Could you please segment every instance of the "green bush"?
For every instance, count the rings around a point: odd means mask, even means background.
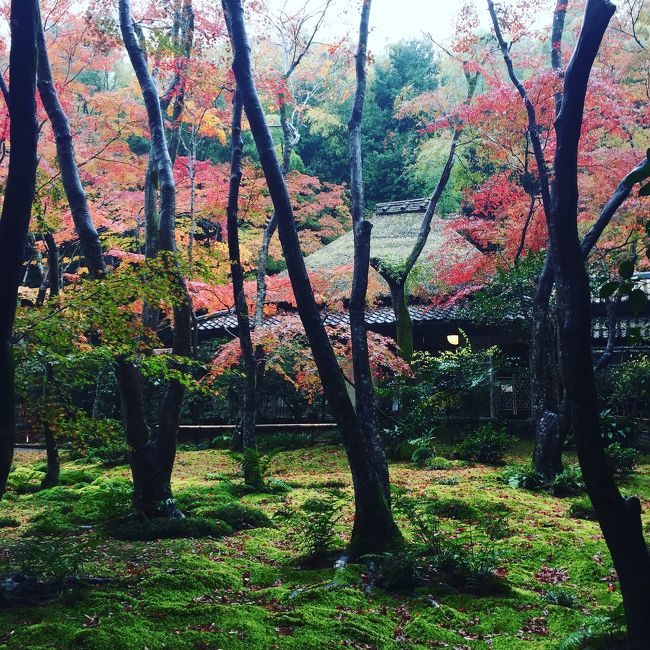
[[[65,538],[40,536],[36,537],[22,537],[0,548],[3,556],[3,568],[10,572],[17,572],[29,577],[41,579],[57,579],[84,574],[83,567],[90,559],[97,542],[83,537]]]
[[[597,517],[594,509],[589,499],[587,498],[583,498],[572,503],[569,508],[567,513],[570,518],[593,521],[597,521]]]
[[[544,599],[549,603],[568,608],[575,608],[580,606],[580,602],[576,595],[571,590],[556,588],[545,590],[544,595]]]
[[[320,498],[311,498],[304,502],[296,520],[295,535],[300,549],[307,558],[313,558],[322,557],[334,549],[336,542],[334,527],[342,516],[342,504],[337,494],[331,492]]]
[[[233,502],[215,506],[197,509],[194,514],[200,517],[219,520],[225,522],[234,530],[240,530],[256,528],[268,527],[272,526],[272,522],[266,514],[259,510],[237,503]]]
[[[434,470],[449,470],[453,468],[453,464],[452,461],[442,457],[437,456],[430,459],[426,464],[427,469]]]
[[[513,466],[506,469],[499,478],[511,487],[517,489],[540,490],[547,486],[542,475],[530,466],[523,465],[521,466]]]
[[[487,423],[467,435],[458,447],[457,456],[462,459],[491,464],[497,464],[503,461],[504,455],[508,448],[513,443],[513,438],[502,428],[495,428],[493,424]]]
[[[475,508],[460,499],[454,498],[432,500],[430,507],[430,512],[435,515],[442,517],[463,521],[473,521],[477,519],[479,514]]]
[[[624,446],[617,442],[610,445],[606,448],[606,453],[609,466],[613,474],[619,476],[626,476],[634,472],[636,468],[638,459],[640,454],[636,449]]]
[[[199,517],[177,518],[159,518],[147,520],[135,516],[131,516],[109,524],[106,530],[116,539],[127,541],[150,541],[159,539],[221,537],[232,533],[232,528],[224,522],[211,520]]]
[[[550,490],[553,495],[561,497],[576,495],[582,493],[585,489],[581,471],[579,465],[571,465],[566,467],[563,471],[554,478],[549,485]]]

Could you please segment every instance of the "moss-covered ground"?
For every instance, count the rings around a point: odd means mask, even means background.
[[[43,459],[33,453],[17,453],[10,491],[0,505],[0,575],[11,570],[66,572],[111,579],[105,583],[67,590],[45,605],[0,610],[0,648],[177,649],[208,649],[439,648],[491,648],[495,650],[526,648],[557,648],[561,641],[592,617],[611,616],[620,605],[620,592],[602,536],[595,522],[570,518],[567,512],[573,500],[510,488],[498,479],[503,469],[454,463],[450,469],[426,470],[407,462],[391,464],[392,480],[414,494],[434,495],[447,505],[439,509],[444,537],[466,539],[497,552],[497,573],[507,587],[499,597],[423,585],[406,593],[389,593],[378,587],[368,589],[367,566],[308,568],[301,567],[293,518],[287,516],[307,499],[331,488],[339,489],[346,505],[337,527],[342,549],[352,526],[351,487],[343,451],[330,445],[277,453],[270,462],[267,477],[287,482],[290,491],[260,494],[241,494],[237,463],[226,451],[180,451],[175,468],[174,487],[181,507],[205,515],[220,515],[225,505],[244,504],[268,515],[273,525],[243,529],[231,520],[233,532],[219,538],[171,539],[146,542],[121,541],[111,538],[100,524],[128,507],[128,467],[108,469],[65,461],[62,487],[33,492],[41,476],[36,469]],[[640,494],[647,512],[650,498],[650,467],[647,457],[633,476],[622,482],[622,492]],[[481,512],[500,512],[503,531],[490,539]],[[507,461],[523,461],[531,450],[523,442]],[[450,499],[460,500],[470,507],[464,509]],[[265,524],[264,516],[248,525]]]

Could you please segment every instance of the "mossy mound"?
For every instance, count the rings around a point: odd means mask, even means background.
[[[110,523],[106,528],[110,535],[116,539],[124,541],[151,541],[160,539],[197,538],[218,538],[232,533],[234,529],[225,522],[198,517],[178,518],[158,518],[146,520],[135,517],[127,517],[120,520]]]
[[[269,527],[272,526],[272,521],[265,513],[260,510],[253,508],[235,502],[209,507],[200,508],[194,511],[194,515],[212,520],[216,519],[226,523],[234,530],[240,530]]]

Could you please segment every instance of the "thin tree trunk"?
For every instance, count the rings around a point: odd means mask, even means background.
[[[46,446],[46,473],[41,483],[41,489],[46,489],[58,485],[60,476],[60,464],[58,448],[54,434],[48,422],[44,421],[44,434]],[[45,392],[47,393],[53,389],[55,379],[53,369],[51,364],[47,362],[45,370],[46,377]]]
[[[130,360],[121,360],[118,366],[123,417],[129,447],[134,486],[134,508],[149,516],[182,516],[175,506],[171,494],[170,482],[175,457],[177,436],[185,388],[179,380],[170,378],[161,404],[159,425],[155,438],[150,439],[145,419],[141,380],[138,370]],[[171,160],[165,136],[161,104],[143,52],[139,45],[134,29],[129,0],[119,0],[120,25],[123,39],[142,92],[147,112],[152,142],[152,153],[155,161],[160,193],[159,226],[159,247],[163,257],[164,271],[174,279],[176,291],[173,310],[173,355],[181,357],[190,357],[192,347],[191,324],[191,304],[185,283],[178,264],[175,242],[175,186]]]
[[[235,309],[238,325],[238,331],[244,375],[244,387],[243,396],[240,402],[240,427],[242,447],[244,452],[255,449],[256,399],[256,360],[251,337],[249,316],[244,289],[244,279],[240,255],[238,217],[238,203],[242,172],[242,154],[243,144],[241,136],[242,102],[239,93],[236,89],[233,100],[232,133],[232,150],[227,215],[228,244]],[[243,462],[245,484],[258,489],[263,486],[262,475],[249,463]]]
[[[38,3],[34,0],[12,0],[10,21],[11,31],[10,72],[11,85],[9,102],[11,151],[0,224],[0,341],[0,497],[4,494],[13,456],[16,429],[14,367],[12,344],[12,336],[25,247],[35,189],[37,158],[38,122],[36,116],[36,87]]]
[[[356,558],[365,554],[381,552],[401,541],[401,535],[392,517],[390,506],[385,497],[382,479],[376,472],[368,446],[346,388],[345,379],[336,359],[332,346],[320,316],[299,244],[289,195],[252,76],[250,53],[244,22],[241,0],[222,0],[233,49],[233,69],[277,216],[280,239],[300,317],[307,335],[324,391],[341,433],[350,466],[355,491],[355,520],[350,542],[349,553]]]
[[[412,249],[405,261],[398,270],[378,260],[372,260],[373,266],[387,282],[391,291],[391,301],[396,320],[397,342],[400,355],[405,360],[410,362],[414,351],[413,338],[413,324],[408,311],[408,296],[406,290],[406,284],[409,276],[421,254],[426,244],[431,229],[431,225],[436,209],[449,181],[454,164],[456,151],[462,131],[462,123],[458,121],[455,126],[446,162],[435,189],[430,199],[421,223],[419,231]],[[471,74],[465,64],[464,71],[468,87],[465,104],[469,104],[473,98],[480,77],[479,73]]]
[[[352,216],[354,241],[354,262],[352,286],[349,308],[356,411],[366,443],[372,455],[374,470],[382,483],[385,499],[390,505],[390,485],[388,467],[379,431],[373,383],[369,360],[365,311],[370,260],[370,248],[372,223],[364,219],[364,199],[361,138],[361,128],[366,89],[366,70],[367,46],[371,0],[367,0],[362,6],[358,48],[356,56],[356,89],[351,118],[348,125],[349,133],[349,160],[351,179]]]
[[[59,166],[62,181],[85,262],[91,278],[98,278],[106,275],[106,269],[100,240],[89,210],[86,194],[82,185],[75,157],[73,140],[68,119],[60,103],[51,71],[40,13],[37,35],[38,59],[38,91],[54,132]]]
[[[578,237],[578,154],[585,99],[590,73],[604,34],[615,11],[615,6],[607,0],[588,0],[581,32],[572,58],[566,72],[561,112],[556,122],[557,141],[552,198],[551,243],[555,265],[563,370],[567,397],[580,464],[587,491],[598,517],[598,521],[611,554],[620,584],[627,624],[629,648],[647,649],[650,636],[650,559],[642,528],[640,501],[634,497],[622,497],[609,469],[600,427],[599,408],[590,346],[591,330],[591,297],[588,277]]]

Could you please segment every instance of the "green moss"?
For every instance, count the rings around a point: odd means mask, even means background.
[[[193,512],[200,517],[220,520],[227,523],[234,530],[241,530],[254,528],[267,527],[272,525],[270,518],[262,511],[235,502],[197,509]]]
[[[230,534],[233,529],[225,522],[209,520],[199,517],[191,517],[182,519],[170,518],[159,518],[148,520],[139,519],[135,517],[129,517],[107,525],[107,529],[112,536],[119,540],[132,541],[148,541],[160,539],[218,537]]]
[[[105,537],[101,523],[107,519],[106,510],[122,514],[130,508],[131,493],[128,469],[80,468],[101,475],[90,483],[81,481],[32,494],[11,492],[2,502],[4,515],[19,521],[57,519],[67,533],[56,537],[18,537],[23,528],[2,530],[0,554],[13,556],[0,572],[20,568],[21,559],[8,547],[21,543],[30,572],[55,568],[57,575],[82,574],[112,578],[109,584],[66,592],[45,607],[0,611],[0,646],[15,650],[47,648],[90,648],[94,650],[161,648],[228,648],[248,650],[273,647],[294,650],[348,647],[401,648],[460,647],[474,650],[553,649],[584,624],[583,606],[594,616],[611,616],[621,602],[619,590],[610,591],[612,564],[596,523],[567,518],[567,505],[546,493],[513,490],[497,479],[499,471],[485,467],[464,467],[454,463],[459,484],[436,484],[433,502],[442,502],[446,516],[440,515],[440,535],[465,547],[493,550],[501,583],[511,588],[501,595],[459,593],[442,579],[419,585],[415,591],[397,596],[381,589],[366,565],[351,565],[335,570],[333,561],[318,570],[305,569],[294,561],[301,551],[291,534],[296,522],[291,518],[274,518],[274,527],[246,529],[225,537],[123,541]],[[227,453],[216,451],[181,452],[174,473],[174,491],[181,509],[189,515],[211,514],[208,524],[218,525],[226,510],[240,517],[229,521],[239,527],[243,517],[268,518],[280,508],[295,513],[306,500],[322,497],[323,486],[341,487],[342,517],[334,531],[342,546],[348,541],[353,520],[352,491],[344,453],[338,446],[315,446],[274,455],[269,470],[274,477],[296,487],[287,494],[246,494],[236,502],[238,465]],[[432,473],[408,463],[391,464],[391,478],[412,496],[431,490]],[[625,481],[625,492],[650,498],[648,459],[641,459],[638,472]],[[536,577],[542,566],[566,569],[567,580],[556,585],[543,583]],[[532,618],[546,617],[548,637],[523,631]],[[501,517],[511,533],[490,539],[487,523]],[[508,456],[507,461],[521,463],[531,453],[530,445],[519,443]],[[26,467],[29,484],[37,470],[31,461]],[[63,470],[75,473],[80,466],[65,462]],[[413,535],[403,518],[400,522],[409,540]],[[592,624],[590,633],[606,634]],[[568,607],[573,595],[579,607]],[[644,513],[644,527],[650,523],[650,517]],[[84,533],[82,523],[94,527]]]

